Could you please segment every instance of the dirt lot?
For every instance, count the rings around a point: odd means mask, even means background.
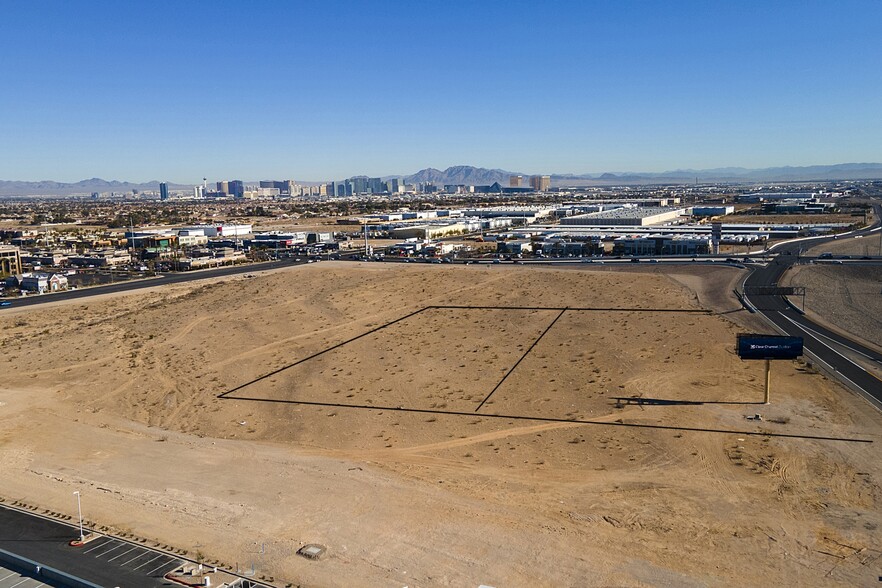
[[[725,268],[632,269],[545,269],[526,266],[442,266],[325,262],[277,272],[72,303],[0,313],[0,370],[6,375],[0,393],[0,496],[50,510],[73,513],[71,491],[82,490],[85,516],[101,525],[235,566],[252,564],[282,587],[288,582],[311,586],[623,586],[873,585],[882,567],[879,415],[846,391],[798,363],[776,362],[772,406],[762,406],[763,366],[734,358],[734,339],[743,313],[727,294],[743,273]],[[299,546],[312,541],[329,547],[326,559],[311,562],[293,554]],[[872,440],[870,444],[817,437]]]
[[[348,217],[321,217],[299,218],[286,218],[252,217],[251,220],[255,231],[306,231],[329,232],[358,232],[361,227],[357,224],[341,224],[336,221],[341,220]]]

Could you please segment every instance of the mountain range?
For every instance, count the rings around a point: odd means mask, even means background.
[[[130,193],[134,190],[145,191],[158,191],[160,183],[158,180],[142,183],[135,183],[114,180],[109,181],[98,178],[91,178],[72,183],[66,183],[47,180],[31,182],[27,181],[8,181],[0,180],[0,196],[60,196],[87,195],[93,192],[104,193]],[[169,183],[169,188],[175,190],[192,189],[192,185],[175,184]]]
[[[869,180],[882,179],[882,163],[845,163],[841,164],[794,167],[790,166],[754,169],[733,167],[698,170],[690,169],[669,171],[657,173],[639,173],[631,172],[575,175],[571,174],[556,174],[551,176],[554,185],[609,184],[624,183],[628,184],[689,183],[697,180],[701,182],[736,183],[824,181],[849,180]]]
[[[843,164],[796,167],[778,167],[755,169],[732,167],[698,170],[688,169],[659,172],[609,172],[593,174],[551,174],[552,184],[556,186],[603,186],[633,184],[683,184],[698,181],[704,183],[746,183],[857,180],[869,180],[882,179],[882,163],[843,163]],[[139,183],[92,178],[73,183],[65,183],[45,180],[36,182],[0,180],[0,196],[62,196],[87,195],[93,192],[106,193],[111,192],[128,193],[133,190],[146,191],[159,191],[159,181]],[[442,169],[426,168],[412,175],[387,177],[399,177],[406,183],[417,183],[487,185],[497,182],[507,187],[511,175],[523,175],[527,184],[528,174],[462,165]],[[170,190],[190,190],[194,184],[169,184]]]

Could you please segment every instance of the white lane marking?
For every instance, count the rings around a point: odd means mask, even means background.
[[[828,367],[832,368],[837,378],[842,378],[846,380],[861,391],[870,396],[869,392],[862,387],[858,385],[833,366],[828,363],[823,361]],[[850,363],[860,370],[866,372],[864,368],[857,364],[849,358],[845,356],[822,341],[818,339],[816,339],[819,343],[841,358]],[[780,315],[799,328],[807,332],[803,327],[785,315]]]
[[[847,349],[870,360],[878,363],[878,360],[864,353],[826,335],[803,325],[798,325],[804,330],[813,334],[817,337],[826,339],[834,344],[838,345]],[[792,321],[789,317],[785,317]]]
[[[160,554],[133,569],[137,570],[149,564],[157,559],[161,557],[165,557],[165,555],[164,554]]]
[[[859,393],[866,401],[879,410],[882,411],[882,404],[878,399],[871,395],[855,383],[849,378],[814,353],[807,349],[806,353],[818,363],[826,365],[830,373],[835,375],[834,377],[840,378],[846,381],[860,391]]]
[[[177,566],[177,562],[182,561],[177,559],[171,559],[150,571],[145,573],[148,576],[152,575],[155,572],[163,568],[167,567],[173,563],[175,564],[175,569]]]
[[[1,581],[5,580],[15,575],[19,575],[17,573],[13,572],[3,578],[0,578],[0,582]],[[7,571],[9,571],[8,569]]]
[[[24,583],[30,580],[30,578],[24,577],[22,577],[23,579],[17,583],[10,586],[10,588],[14,588],[19,585]]]
[[[113,561],[118,558],[123,556],[137,549],[140,549],[136,546],[135,546],[130,549],[129,550],[117,555],[112,558],[109,559],[108,562]]]

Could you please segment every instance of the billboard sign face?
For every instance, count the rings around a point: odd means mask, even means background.
[[[803,337],[798,337],[751,334],[742,334],[737,336],[737,347],[736,352],[741,359],[794,359],[803,355]]]

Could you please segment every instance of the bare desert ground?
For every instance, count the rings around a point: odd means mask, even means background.
[[[96,525],[237,567],[251,567],[281,586],[647,586],[874,585],[882,570],[880,416],[854,395],[797,362],[777,362],[773,369],[773,405],[763,406],[763,363],[739,361],[733,353],[736,332],[759,329],[727,294],[743,273],[723,268],[633,269],[553,269],[522,266],[443,266],[326,262],[245,278],[234,278],[92,300],[5,311],[0,316],[0,498],[71,515],[71,491],[82,490],[84,513]],[[327,545],[327,557],[311,562],[293,553],[305,542]]]

